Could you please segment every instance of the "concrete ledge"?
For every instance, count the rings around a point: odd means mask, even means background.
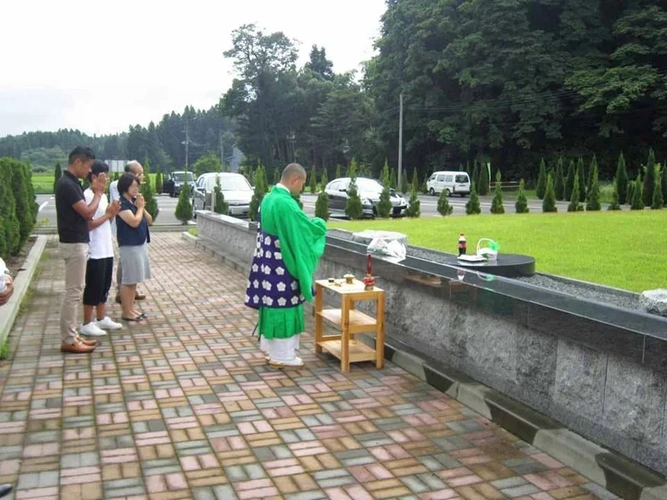
[[[433,359],[429,359],[394,338],[387,336],[385,340],[385,358],[432,386],[438,389],[574,470],[618,496],[631,500],[667,500],[667,480],[659,474],[615,452],[610,451],[568,429],[564,425],[493,389],[474,380],[462,373]],[[211,243],[199,238],[195,244],[218,256],[244,274],[249,270],[247,265],[225,255]],[[373,347],[376,341],[367,335],[361,335],[357,338]],[[313,314],[313,305],[305,303],[307,313]],[[195,238],[188,234],[189,239]]]
[[[236,259],[232,256],[222,254],[216,246],[204,238],[194,236],[187,232],[183,232],[182,237],[188,241],[192,242],[196,247],[201,249],[208,253],[221,259],[222,262],[228,265],[238,272],[245,273],[249,271],[248,265]]]
[[[48,237],[42,235],[37,237],[20,271],[17,275],[14,281],[15,290],[8,303],[0,309],[0,346],[4,344],[12,328],[19,311],[21,303],[27,292],[46,245]]]

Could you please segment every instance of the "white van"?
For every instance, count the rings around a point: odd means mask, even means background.
[[[470,194],[471,182],[467,172],[463,171],[437,171],[432,174],[427,182],[427,189],[429,194],[434,195],[440,194],[442,191],[446,191],[448,197],[455,194],[463,197]]]

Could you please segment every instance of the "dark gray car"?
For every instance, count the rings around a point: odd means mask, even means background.
[[[362,204],[362,209],[364,217],[375,217],[377,214],[376,206],[379,201],[383,186],[379,181],[373,179],[356,177],[357,188]],[[345,215],[345,207],[349,197],[348,191],[351,180],[349,177],[334,179],[326,185],[325,191],[329,197],[329,210],[332,215]],[[390,200],[392,204],[391,216],[400,216],[404,215],[408,205],[407,201],[393,189],[390,189]]]

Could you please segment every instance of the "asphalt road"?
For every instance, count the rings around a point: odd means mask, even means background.
[[[36,195],[37,202],[40,206],[38,221],[41,225],[50,226],[56,226],[56,218],[55,201],[53,195]],[[161,195],[157,197],[160,212],[155,224],[180,224],[174,215],[178,199],[171,198],[167,195]],[[437,209],[437,196],[420,195],[421,217],[430,217],[439,216]],[[301,198],[306,214],[313,216],[315,212],[316,195],[308,194],[302,194]],[[469,198],[452,197],[449,203],[454,207],[453,216],[465,215],[465,205]],[[490,215],[491,197],[480,197],[480,204],[483,215]],[[528,202],[531,213],[540,213],[542,209],[542,202],[533,200]],[[515,213],[514,200],[504,203],[506,213]],[[567,210],[567,202],[557,202],[558,211],[563,212]]]

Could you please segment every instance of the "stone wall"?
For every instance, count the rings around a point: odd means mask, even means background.
[[[667,321],[598,304],[589,304],[514,281],[468,273],[461,280],[453,267],[445,270],[440,275],[375,259],[373,272],[378,278],[377,285],[387,292],[386,314],[387,334],[428,357],[442,362],[562,423],[576,432],[663,474],[667,474]],[[216,247],[249,264],[255,243],[255,231],[246,224],[223,216],[200,214],[198,221],[200,237],[216,243]],[[365,255],[338,245],[331,239],[317,272],[317,278],[340,277],[349,272],[361,277],[365,270]],[[618,324],[638,324],[634,330]],[[333,296],[325,299],[333,306]]]

